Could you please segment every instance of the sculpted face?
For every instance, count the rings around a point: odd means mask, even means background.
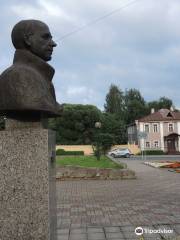
[[[51,34],[47,25],[43,23],[37,23],[37,24],[31,35],[30,34],[26,40],[26,42],[31,52],[38,56],[45,61],[47,61],[51,60],[51,56],[53,51],[53,48],[56,47],[56,43],[52,40],[52,38]]]

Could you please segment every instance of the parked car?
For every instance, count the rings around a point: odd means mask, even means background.
[[[112,156],[112,154],[121,149],[118,148],[116,148],[114,149],[109,152],[108,151],[108,155]]]
[[[123,148],[125,149],[119,149],[111,153],[110,155],[115,158],[118,157],[124,157],[128,158],[132,155],[133,155],[129,149],[127,148]]]

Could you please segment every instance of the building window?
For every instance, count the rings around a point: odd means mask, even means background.
[[[153,126],[153,132],[158,132],[158,126],[159,125],[155,124]]]
[[[145,124],[145,132],[148,133],[149,133],[149,125],[147,124]]]
[[[158,141],[154,141],[154,147],[157,148],[159,147],[159,142]]]
[[[146,142],[146,148],[150,148],[150,142]]]
[[[168,128],[169,132],[173,132],[173,124],[171,123],[170,122]]]

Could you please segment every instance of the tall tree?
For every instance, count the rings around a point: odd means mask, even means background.
[[[126,124],[123,120],[119,119],[119,116],[117,114],[103,113],[102,122],[102,126],[101,130],[103,133],[107,133],[112,135],[113,137],[114,135],[114,144],[123,144],[127,142],[126,125]]]
[[[129,89],[131,90],[126,90],[125,94],[125,98],[126,114],[126,120],[127,124],[133,123],[135,120],[141,117],[146,115],[147,114],[147,110],[146,103],[139,90],[135,89]]]
[[[96,107],[91,105],[71,104],[65,104],[64,106],[64,110],[61,117],[60,117],[56,119],[51,119],[49,123],[51,128],[56,130],[56,135],[57,137],[56,142],[59,144],[70,144],[74,145],[79,144],[91,144],[93,136],[95,129],[95,122],[100,121],[101,119],[102,114],[100,110]]]
[[[166,97],[160,97],[159,100],[155,101],[152,101],[148,103],[148,107],[149,111],[149,113],[152,108],[153,108],[157,111],[160,109],[164,108],[169,109],[173,106],[173,104],[172,100]]]
[[[122,91],[115,85],[111,84],[108,94],[106,96],[106,103],[104,104],[104,108],[106,113],[117,114],[123,114],[124,110],[124,96]]]

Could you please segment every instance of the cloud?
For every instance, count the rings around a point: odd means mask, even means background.
[[[69,21],[71,20],[71,17],[55,3],[45,0],[38,0],[35,5],[30,2],[22,4],[23,3],[21,3],[14,5],[11,6],[11,11],[17,15],[22,18],[28,18],[45,19],[55,17],[53,18],[58,18],[63,19]]]
[[[66,86],[65,88],[64,86],[62,90],[61,88],[61,93],[59,92],[57,92],[57,96],[60,96],[61,94],[61,98],[65,98],[67,103],[72,103],[77,104],[81,103],[82,104],[92,104],[98,106],[100,109],[101,107],[100,103],[99,105],[98,92],[96,91],[92,88],[88,88],[85,86]],[[81,98],[81,102],[80,100]]]
[[[90,89],[84,86],[78,86],[80,87],[74,86],[70,86],[69,88],[68,86],[67,93],[66,92],[68,98],[69,96],[69,98],[74,100],[74,102],[76,102],[77,98],[81,97],[81,100],[83,104],[88,104],[90,102],[94,102],[94,97],[97,95],[95,94],[93,89]]]
[[[0,40],[0,48],[2,61],[0,63],[0,69],[2,69],[10,62],[12,62],[12,49],[10,49],[10,33],[12,26],[18,21],[23,18],[35,18],[40,19],[48,24],[53,35],[58,41],[58,45],[53,54],[53,60],[49,63],[57,70],[53,80],[55,85],[57,98],[59,102],[81,103],[85,103],[97,105],[102,109],[110,84],[113,83],[118,85],[123,90],[131,88],[138,88],[146,100],[154,100],[164,95],[170,98],[179,106],[180,99],[178,91],[180,84],[179,78],[180,74],[180,33],[179,29],[180,21],[179,15],[180,9],[180,0],[153,0],[149,1],[141,0],[109,17],[102,20],[93,25],[88,26],[64,39],[60,40],[62,36],[73,31],[106,14],[128,3],[130,0],[93,0],[89,1],[75,0],[31,0],[27,1],[9,0],[8,4],[2,5],[2,12],[1,19],[4,24],[2,26],[2,36]]]
[[[80,94],[83,95],[81,94],[85,95],[84,94],[86,95],[87,91],[87,88],[83,86],[84,87],[69,87],[67,91],[67,95],[70,96],[74,96],[72,95],[76,96]]]

